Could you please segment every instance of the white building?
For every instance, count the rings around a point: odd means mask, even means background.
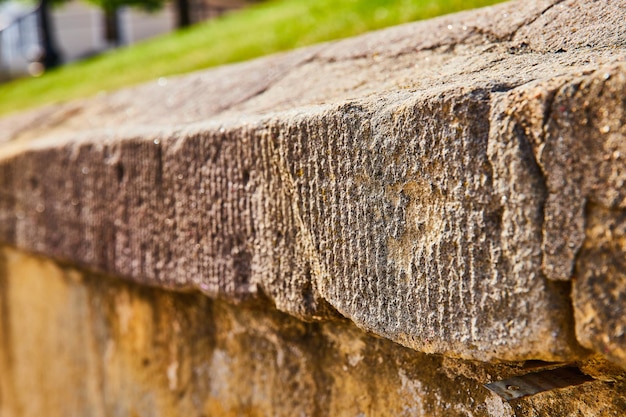
[[[99,53],[111,47],[105,40],[104,18],[101,10],[85,2],[73,1],[52,10],[52,22],[56,44],[64,62],[70,62]],[[11,78],[29,73],[29,66],[41,50],[36,14],[33,8],[17,2],[8,2],[0,5],[0,80]],[[137,9],[125,8],[119,10],[121,44],[131,44],[175,29],[176,16],[171,6],[167,5],[164,9],[155,13],[144,12]]]

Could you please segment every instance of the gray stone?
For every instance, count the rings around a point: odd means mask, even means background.
[[[623,337],[612,325],[623,322],[623,313],[611,300],[623,299],[623,246],[586,229],[588,203],[621,216],[624,209],[624,92],[626,76],[626,10],[620,2],[538,1],[513,3],[399,27],[281,55],[145,85],[86,100],[1,119],[4,143],[0,150],[0,242],[146,284],[181,290],[198,290],[214,298],[238,302],[268,298],[281,310],[308,321],[348,318],[363,329],[420,351],[477,360],[576,360],[587,354],[578,342],[625,366]],[[609,337],[614,354],[605,353],[597,341]],[[616,293],[604,299],[590,296],[606,287]],[[596,313],[593,326],[576,321]],[[600,261],[594,250],[609,251]],[[575,285],[573,315],[571,287]]]

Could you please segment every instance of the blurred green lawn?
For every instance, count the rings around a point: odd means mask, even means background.
[[[411,21],[424,19],[465,9],[480,7],[496,3],[503,0],[274,0],[257,5],[187,29],[169,34],[129,47],[116,50],[85,61],[66,66],[37,78],[19,80],[0,86],[0,115],[45,104],[93,95],[101,91],[112,90],[163,76],[183,73],[218,65],[245,60],[263,55],[330,40],[352,36],[368,31]]]

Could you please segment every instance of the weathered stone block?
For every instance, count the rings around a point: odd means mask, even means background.
[[[625,187],[626,10],[620,2],[568,1],[518,2],[399,27],[339,42],[169,80],[165,86],[152,83],[91,99],[1,119],[0,176],[0,242],[152,286],[184,291],[197,290],[215,299],[237,303],[273,303],[279,310],[329,329],[342,316],[366,330],[420,352],[481,361],[576,361],[596,352],[626,369],[624,329],[624,238]]]

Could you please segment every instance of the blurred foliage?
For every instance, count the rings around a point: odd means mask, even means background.
[[[156,11],[162,8],[165,4],[167,0],[85,0],[88,2],[97,6],[103,10],[110,11],[118,9],[125,6],[130,7],[135,7],[147,11]],[[67,0],[60,0],[65,1]]]

